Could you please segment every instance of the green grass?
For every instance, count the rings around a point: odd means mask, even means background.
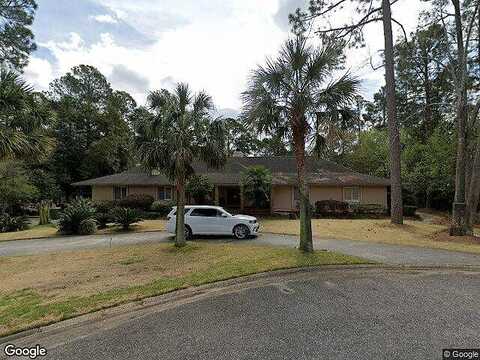
[[[26,230],[14,232],[0,233],[0,241],[26,240],[31,239],[36,239],[65,236],[58,232],[58,228],[53,224],[49,224],[45,225],[39,225],[31,226]],[[166,227],[166,220],[158,219],[160,220],[145,220],[136,224],[131,226],[131,230],[127,231],[123,230],[121,226],[111,225],[105,229],[101,229],[97,230],[96,234],[112,234],[130,232],[134,233],[137,232],[146,232],[165,231]]]
[[[58,278],[59,269],[54,272],[58,277],[48,275],[51,267],[61,268],[64,262],[73,262],[60,256],[44,255],[4,258],[0,263],[0,277],[5,272],[14,271],[22,281],[19,286],[26,285],[22,270],[27,274],[31,271],[23,268],[49,262],[44,276],[42,271],[37,272],[38,277],[30,282],[28,288],[14,290],[8,293],[0,293],[0,336],[59,321],[83,314],[132,301],[167,293],[176,290],[257,273],[288,268],[329,265],[366,264],[365,260],[332,252],[320,251],[309,254],[303,254],[294,249],[222,244],[190,244],[184,248],[178,249],[168,243],[159,245],[72,253],[78,261],[78,271],[70,275],[70,269],[64,271],[67,276],[75,276],[75,282],[65,278],[63,284]],[[123,278],[128,275],[128,281],[119,287],[110,287],[103,285],[111,283],[109,276]],[[111,269],[111,274],[91,276],[99,264]],[[107,289],[102,291],[91,291],[79,292],[78,284],[87,283],[97,289]],[[151,279],[144,280],[143,275],[151,275]],[[168,269],[161,268],[160,264],[167,264]],[[132,271],[137,274],[138,279],[130,275]],[[84,269],[89,267],[91,271],[84,273]],[[112,265],[106,263],[112,257]],[[84,278],[78,278],[80,273]]]

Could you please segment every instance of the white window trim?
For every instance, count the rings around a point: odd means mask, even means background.
[[[344,202],[355,204],[357,204],[361,203],[362,197],[362,188],[359,186],[350,186],[346,187],[343,187],[343,198]],[[358,200],[347,200],[346,197],[346,190],[348,190],[349,189],[358,189]],[[353,190],[352,193],[353,195]]]

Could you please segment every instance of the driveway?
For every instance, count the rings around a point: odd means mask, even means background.
[[[314,248],[323,249],[360,257],[385,264],[394,265],[435,266],[480,266],[480,255],[425,248],[383,244],[379,244],[357,241],[315,239]],[[0,242],[0,256],[30,255],[51,252],[68,251],[115,246],[167,242],[171,241],[171,237],[166,232],[147,232],[145,233],[128,233],[108,235],[78,236],[63,237],[33,240],[25,240]],[[231,238],[219,238],[197,239],[195,241],[227,242],[234,243],[297,247],[299,237],[287,235],[261,234],[256,238],[240,241],[235,241]]]
[[[218,284],[213,287],[200,289],[189,297],[182,293],[164,296],[168,301],[159,300],[150,307],[109,316],[107,311],[87,320],[79,319],[54,325],[30,336],[7,340],[17,346],[32,346],[39,344],[48,350],[47,359],[229,359],[420,359],[440,359],[443,348],[480,348],[480,273],[454,270],[411,270],[363,269],[322,270],[276,275],[232,285]]]

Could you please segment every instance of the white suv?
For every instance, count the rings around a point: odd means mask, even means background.
[[[188,240],[194,235],[233,235],[238,239],[244,239],[250,236],[257,235],[259,229],[259,225],[255,217],[244,215],[232,215],[226,211],[222,207],[214,206],[185,206],[185,235]],[[167,229],[168,232],[174,234],[176,226],[176,207],[168,214]]]

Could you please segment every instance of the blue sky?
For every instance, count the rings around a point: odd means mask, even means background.
[[[264,61],[266,56],[274,55],[288,35],[288,14],[297,7],[303,5],[305,0],[92,0],[38,0],[39,7],[33,28],[38,46],[25,73],[27,78],[38,90],[45,90],[53,79],[60,76],[77,64],[92,64],[106,75],[114,88],[129,91],[141,105],[150,89],[171,88],[177,81],[186,81],[196,90],[204,89],[212,95],[218,108],[225,112],[235,113],[241,107],[240,94],[243,90],[250,70]],[[347,64],[349,69],[364,80],[362,92],[369,97],[383,82],[382,70],[374,72],[370,66],[369,55],[378,60],[378,50],[382,47],[381,26],[371,26],[367,32],[368,48],[347,53]],[[403,0],[400,5],[393,9],[395,17],[412,30],[421,4],[416,0]]]

